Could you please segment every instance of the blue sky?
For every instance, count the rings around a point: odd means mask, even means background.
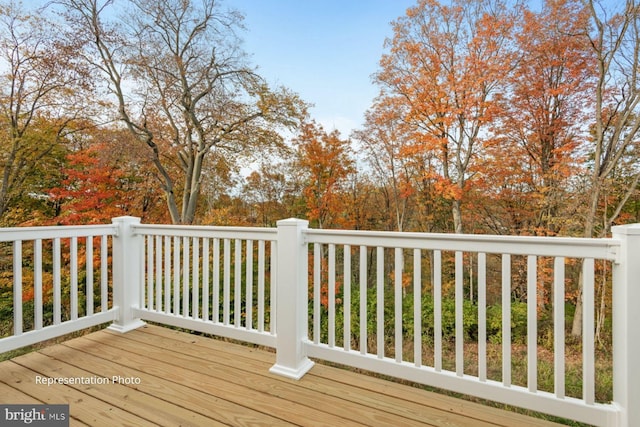
[[[377,71],[385,38],[392,36],[391,22],[404,14],[407,8],[416,4],[415,0],[226,0],[224,4],[242,12],[245,16],[244,49],[251,55],[253,64],[259,66],[259,73],[273,85],[283,85],[298,93],[302,99],[315,105],[311,112],[312,117],[324,126],[327,131],[338,129],[344,137],[348,137],[351,131],[361,125],[364,113],[379,90],[371,81],[371,75]]]
[[[379,91],[371,80],[371,75],[377,71],[385,39],[392,36],[391,22],[404,15],[407,8],[415,5],[418,0],[220,0],[221,8],[233,8],[245,15],[244,49],[251,57],[251,63],[259,67],[258,71],[273,86],[285,86],[299,94],[304,101],[314,104],[310,112],[313,118],[328,130],[338,129],[344,138],[363,123],[363,114]],[[50,0],[22,0],[26,8],[42,6]],[[124,4],[116,0],[115,5]]]

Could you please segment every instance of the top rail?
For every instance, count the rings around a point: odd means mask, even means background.
[[[620,242],[611,238],[581,238],[559,237],[482,235],[377,231],[343,230],[327,230],[305,229],[306,243],[341,244],[382,247],[433,250],[456,251],[467,251],[504,254],[603,259],[618,263]]]
[[[58,238],[81,237],[106,235],[117,236],[118,227],[110,223],[109,225],[93,225],[71,226],[56,226],[34,227],[22,227],[0,228],[0,242],[8,242],[21,240],[53,239]]]
[[[173,225],[137,224],[132,227],[133,232],[142,235],[175,236],[186,237],[223,238],[236,239],[238,238],[243,239],[264,240],[268,241],[277,240],[277,229],[264,227],[260,228],[246,227],[231,227],[209,226]]]
[[[120,217],[105,225],[0,228],[0,242],[8,242],[3,268],[13,276],[13,336],[0,338],[0,352],[112,320],[114,331],[127,332],[150,320],[276,347],[276,363],[270,371],[297,380],[311,368],[313,357],[470,394],[599,425],[628,427],[640,425],[640,387],[634,379],[640,377],[638,321],[640,262],[640,224],[613,227],[613,238],[584,238],[308,229],[308,221],[289,219],[278,222],[278,228],[229,227],[141,224],[138,217]],[[565,392],[565,284],[577,285],[562,258],[582,259],[583,331],[582,354],[582,399]],[[596,368],[594,331],[596,298],[605,286],[611,286],[613,389],[613,405],[597,403],[594,394]],[[527,307],[526,334],[519,330],[519,337],[526,338],[526,380],[512,378],[512,310],[502,308],[512,305],[512,285],[524,288]],[[538,386],[539,308],[543,300],[552,317],[554,341],[554,393]],[[487,320],[489,306],[500,307],[502,347],[502,381],[487,374]],[[443,341],[455,337],[455,370],[443,365]],[[444,303],[453,311],[455,334],[443,335]],[[465,343],[471,344],[471,360],[477,351],[477,373],[465,367]],[[46,290],[52,288],[53,322],[45,314]],[[477,336],[466,333],[465,319],[477,317]],[[466,289],[478,291],[470,314],[466,309]],[[595,276],[599,264],[610,271],[599,282]],[[24,295],[33,289],[33,315]],[[314,341],[309,340],[309,320],[313,319]],[[552,271],[549,260],[536,261],[536,257],[555,257]],[[444,265],[441,252],[456,252],[455,259],[448,254]],[[523,260],[512,262],[511,255],[528,257]],[[377,326],[374,334],[368,332],[373,320]],[[424,301],[433,306],[432,312],[425,311]],[[93,297],[100,288],[101,303]],[[101,236],[99,250],[93,237]],[[61,308],[69,301],[69,314]],[[512,264],[523,271],[512,272]]]

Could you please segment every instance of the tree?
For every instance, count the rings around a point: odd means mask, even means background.
[[[407,10],[407,15],[394,22],[394,37],[386,43],[390,51],[381,58],[381,70],[376,76],[376,80],[382,87],[382,96],[397,104],[399,110],[406,111],[405,121],[413,125],[415,150],[432,153],[437,162],[440,193],[450,199],[455,233],[463,232],[462,203],[473,175],[474,162],[486,136],[487,127],[495,118],[499,105],[497,96],[512,63],[513,51],[510,40],[515,18],[507,14],[506,2],[488,0],[479,1],[455,0],[448,7],[435,0],[420,0],[417,6]]]
[[[356,171],[351,152],[350,141],[341,139],[337,129],[327,134],[322,127],[314,122],[310,122],[303,125],[299,135],[293,141],[297,151],[296,161],[296,169],[300,172],[303,185],[302,193],[305,199],[308,210],[307,216],[309,220],[316,223],[318,228],[347,227],[351,224],[349,218],[345,216],[346,206],[345,191],[349,176]]]
[[[274,92],[246,63],[236,35],[242,19],[238,13],[221,11],[216,0],[204,0],[200,2],[176,0],[131,0],[126,26],[111,25],[107,20],[111,0],[63,0],[73,27],[87,47],[93,48],[86,57],[107,80],[106,88],[115,100],[119,119],[136,139],[147,146],[173,223],[194,223],[203,179],[203,169],[207,161],[217,162],[232,159],[239,155],[249,156],[258,151],[273,149],[283,142],[276,130],[278,126],[293,126],[304,113],[304,106],[297,97],[284,89]]]
[[[594,106],[591,144],[589,150],[591,161],[588,166],[589,174],[588,182],[585,187],[587,201],[584,216],[584,237],[605,236],[625,205],[638,190],[640,171],[636,164],[624,179],[624,191],[613,206],[608,208],[602,215],[602,224],[598,225],[608,180],[612,178],[627,156],[637,152],[640,141],[640,82],[638,76],[638,66],[640,55],[640,7],[635,0],[626,0],[622,10],[610,10],[603,4],[595,0],[582,0],[589,12],[590,27],[584,29],[583,36],[587,37],[596,63],[597,79],[593,95]],[[582,333],[582,301],[578,298],[571,334],[578,336]]]
[[[63,176],[59,184],[49,188],[48,192],[58,206],[59,213],[54,220],[57,223],[63,222],[74,223],[70,216],[76,215],[78,222],[100,222],[99,218],[109,223],[113,216],[130,215],[141,217],[144,222],[154,223],[166,223],[170,221],[159,189],[155,186],[153,165],[147,160],[145,149],[134,140],[129,132],[116,126],[92,126],[88,124],[69,135],[66,146],[67,152],[66,161],[60,169]]]
[[[30,14],[20,9],[14,2],[0,5],[0,70],[2,82],[0,86],[0,121],[3,130],[0,136],[0,218],[22,197],[31,191],[24,185],[57,146],[63,143],[70,124],[78,119],[81,115],[93,111],[85,101],[92,98],[88,95],[91,89],[87,76],[87,69],[74,57],[75,46],[68,40],[60,36],[61,32],[54,23],[37,14]]]
[[[367,159],[372,168],[373,173],[385,198],[384,206],[391,224],[386,228],[390,230],[403,231],[409,215],[409,200],[413,190],[410,180],[413,174],[409,169],[409,162],[403,150],[407,140],[406,127],[401,118],[401,113],[395,109],[395,106],[380,102],[374,104],[372,108],[366,112],[364,129],[354,132],[354,138],[361,142]]]
[[[354,137],[362,143],[365,157],[371,166],[381,199],[377,206],[384,206],[385,215],[378,221],[385,221],[375,226],[387,230],[412,230],[430,232],[450,229],[446,224],[449,209],[443,197],[442,188],[437,188],[442,182],[437,171],[435,152],[425,150],[412,140],[416,136],[412,124],[405,121],[406,111],[401,110],[394,100],[382,97],[365,113],[365,128],[354,133]]]
[[[593,237],[594,233],[600,236],[605,235],[619,214],[624,205],[637,190],[640,170],[632,170],[626,193],[606,217],[602,226],[597,230],[598,207],[606,181],[629,153],[638,150],[640,125],[640,82],[638,78],[638,63],[640,56],[640,6],[633,0],[627,0],[623,10],[612,14],[599,3],[594,0],[584,1],[590,13],[590,21],[594,30],[588,33],[589,41],[597,66],[597,79],[594,96],[595,105],[592,132],[592,162],[589,166],[590,174],[588,211],[585,216],[584,237]]]
[[[243,188],[243,198],[247,203],[251,205],[253,213],[250,216],[255,219],[262,226],[275,226],[277,221],[286,217],[287,211],[284,201],[287,190],[287,178],[279,165],[269,165],[269,167],[263,164],[258,171],[254,171],[246,178],[246,182]]]
[[[524,208],[530,218],[524,223],[519,220],[518,229],[532,233],[558,234],[562,226],[560,207],[567,198],[569,178],[577,172],[578,158],[587,130],[585,124],[590,114],[588,97],[593,90],[595,64],[585,39],[579,35],[585,27],[588,19],[587,11],[579,0],[547,0],[539,12],[524,10],[523,23],[516,36],[519,58],[510,79],[510,95],[505,104],[507,110],[498,131],[505,138],[493,155],[496,159],[491,170],[499,170],[499,164],[511,162],[506,174],[491,173],[491,177],[513,182],[520,176],[527,185],[529,204]],[[508,149],[510,159],[504,159],[504,148]],[[506,182],[501,183],[494,181],[495,185],[510,185]],[[521,201],[523,194],[515,194]]]
[[[59,224],[73,225],[82,224],[99,224],[110,222],[111,218],[126,214],[129,208],[126,204],[126,194],[121,188],[120,182],[124,176],[123,171],[115,164],[110,164],[99,157],[105,150],[104,143],[97,143],[67,154],[68,166],[61,171],[64,177],[59,187],[50,189],[50,197],[60,205],[60,215],[54,220]]]

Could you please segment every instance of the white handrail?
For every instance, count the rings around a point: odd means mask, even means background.
[[[55,226],[33,227],[22,227],[0,228],[0,242],[23,241],[42,239],[69,238],[74,237],[103,236],[101,235],[115,236],[119,230],[112,224],[110,225],[96,225],[74,226]]]
[[[13,334],[0,339],[0,353],[39,342],[116,319],[116,307],[109,299],[110,257],[109,241],[118,235],[118,226],[112,225],[29,227],[0,228],[0,242],[11,242],[13,297]],[[33,314],[30,319],[24,304],[24,292],[33,288]],[[51,298],[52,310],[50,319],[46,321],[43,308],[46,302],[46,297]],[[69,278],[68,288],[63,289],[61,272],[63,268],[68,272]],[[23,274],[23,268],[31,268],[33,275],[32,283],[24,282],[31,274]],[[65,252],[69,258],[62,256],[64,241],[68,241]],[[63,316],[63,301],[67,301],[68,305],[65,316]],[[80,250],[84,250],[85,262],[80,262]],[[94,238],[99,240],[98,246],[94,247]],[[81,304],[81,295],[84,295],[85,304]],[[79,279],[81,275],[85,277],[81,284]],[[98,292],[94,294],[94,286],[98,287]],[[45,294],[45,289],[50,289],[50,294]],[[99,271],[95,271],[94,262]]]
[[[132,226],[132,232],[142,235],[191,237],[212,238],[226,238],[233,239],[237,238],[259,240],[276,240],[278,231],[274,228],[231,227],[209,226],[166,225],[142,224],[137,224]]]
[[[445,234],[303,229],[302,234],[306,245],[313,248],[313,275],[313,338],[304,341],[309,356],[494,400],[600,426],[631,425],[617,423],[621,412],[616,404],[595,404],[594,259],[610,262],[617,267],[630,262],[621,249],[622,238],[597,239],[517,236],[459,235]],[[526,274],[524,286],[527,293],[527,377],[525,387],[512,384],[511,310],[502,310],[503,336],[502,381],[488,380],[486,334],[487,254],[494,254],[492,282],[500,279],[495,270],[502,265],[502,281],[491,285],[499,290],[503,306],[511,306],[512,263],[519,259]],[[434,350],[433,365],[427,366],[420,357],[422,343],[414,336],[414,359],[404,354],[403,313],[405,253],[414,257],[414,269],[420,269],[419,258],[431,253],[431,283],[434,301]],[[566,396],[564,388],[564,303],[565,259],[581,259],[584,295],[583,368],[583,392],[581,398]],[[555,299],[554,309],[556,358],[554,364],[556,388],[552,393],[540,390],[538,383],[538,268],[541,257],[555,259],[553,284],[563,295]],[[463,325],[463,291],[467,278],[463,261],[470,252],[477,259],[475,283],[478,291],[478,345],[477,376],[467,373],[463,356],[466,330]],[[336,316],[338,304],[333,286],[339,281],[348,284],[360,280],[359,293],[367,292],[371,298],[360,298],[360,325],[355,325],[350,317],[353,309],[342,306],[344,329],[356,327],[355,336],[360,336],[359,349],[351,349],[349,343],[336,344]],[[451,253],[451,282],[455,292],[455,361],[453,370],[443,369],[442,307],[443,261],[445,252]],[[420,303],[424,278],[414,272],[412,279],[414,302],[412,309],[414,324],[410,329],[422,335],[423,325]],[[344,254],[342,263],[354,264],[360,275],[341,275],[337,270],[336,253]],[[375,341],[371,341],[367,335],[367,315],[373,316]],[[326,337],[320,340],[318,329],[322,323],[327,328]],[[353,260],[351,252],[359,246],[361,255]],[[326,300],[321,311],[319,301],[321,293]]]
[[[559,237],[517,236],[429,233],[395,232],[351,230],[330,230],[308,229],[303,232],[308,243],[364,245],[362,246],[451,251],[467,251],[502,254],[605,259],[617,262],[620,242],[610,238],[581,238]]]
[[[630,427],[640,424],[640,363],[639,311],[635,306],[640,299],[640,225],[613,227],[613,238],[597,239],[553,237],[468,235],[308,229],[308,222],[292,219],[280,221],[277,228],[186,226],[141,224],[138,218],[120,217],[108,225],[14,228],[0,229],[0,242],[12,242],[14,281],[14,335],[0,339],[1,352],[111,320],[113,329],[125,332],[143,325],[148,320],[225,336],[277,348],[277,357],[271,372],[299,379],[313,366],[310,356],[602,426]],[[527,295],[527,385],[512,384],[511,310],[502,310],[502,368],[500,380],[492,379],[487,364],[488,289],[498,305],[511,307],[514,267],[521,269],[522,288]],[[594,260],[610,263],[613,273],[613,404],[595,403],[594,312]],[[583,285],[583,396],[567,397],[565,389],[565,269],[569,259],[580,260]],[[538,386],[538,287],[541,256],[552,271],[549,286],[553,286],[553,347],[554,391],[541,391]],[[470,254],[475,258],[478,324],[478,375],[469,375],[464,365],[464,288],[468,274],[464,266]],[[22,331],[23,256],[33,246],[34,330]],[[443,354],[446,303],[455,305],[455,361],[444,361]],[[53,318],[51,326],[43,320],[43,291],[49,276],[52,280]],[[429,276],[433,313],[433,325],[422,320],[425,275]],[[433,360],[429,363],[421,358],[424,349],[422,339],[427,330],[433,331]],[[70,296],[61,297],[61,269],[70,272]],[[101,301],[84,309],[78,303],[83,286],[92,286],[84,295]],[[79,242],[90,258],[85,266],[78,265]],[[414,336],[410,341],[404,335],[404,316],[415,320],[408,328]],[[69,239],[69,261],[63,261],[60,244]],[[61,300],[70,300],[70,314],[62,316]],[[93,276],[102,283],[100,293],[93,293]],[[109,277],[113,283],[113,301],[107,301]],[[102,237],[99,247],[85,242],[91,237]],[[401,304],[408,295],[415,299],[410,309]],[[80,273],[91,277],[87,284],[78,283]],[[51,265],[51,276],[43,274],[43,264]],[[52,253],[50,263],[43,262],[50,245]],[[445,292],[450,286],[454,302],[448,301]],[[404,354],[404,347],[413,345],[412,354]],[[377,324],[368,332],[368,319]],[[113,257],[113,276],[107,262]],[[313,336],[307,337],[309,319]],[[392,327],[385,330],[387,316]],[[107,238],[113,247],[109,256]],[[326,336],[319,333],[326,325]],[[430,263],[421,264],[427,255]]]

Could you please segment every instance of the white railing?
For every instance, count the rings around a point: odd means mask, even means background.
[[[275,287],[270,285],[275,282],[276,230],[264,228],[224,227],[170,226],[137,224],[133,228],[134,235],[145,240],[136,241],[135,245],[141,247],[143,266],[140,293],[140,308],[135,311],[135,315],[143,319],[227,337],[275,348]]]
[[[308,357],[329,361],[600,426],[640,426],[640,364],[640,310],[636,309],[640,294],[640,225],[615,227],[611,239],[551,238],[321,230],[308,229],[306,221],[292,219],[279,221],[277,229],[145,225],[136,218],[116,218],[112,226],[0,230],[0,242],[13,242],[14,335],[0,339],[0,352],[103,321],[115,320],[110,328],[123,332],[139,327],[147,320],[219,335],[276,348],[276,362],[270,371],[292,378],[301,378],[314,364]],[[613,403],[596,401],[595,300],[596,272],[612,271],[613,303]],[[567,392],[565,350],[565,287],[568,280],[579,277],[583,286],[582,392]],[[52,239],[53,259],[60,258],[60,239],[69,239],[69,268],[52,261],[53,287],[56,294],[56,269],[68,268],[70,280],[68,319],[55,314],[50,326],[42,322],[43,276],[41,240]],[[112,244],[112,303],[104,296],[110,279],[100,280],[101,303],[79,310],[77,286],[78,242],[92,242],[87,236],[101,236],[101,250],[94,251],[91,244],[83,243],[88,258],[82,274],[95,278],[94,264],[106,265],[108,248]],[[515,287],[526,307],[525,339],[519,348],[526,348],[524,381],[511,340],[512,309],[499,311],[501,343],[490,342],[487,322],[490,306],[512,307]],[[22,332],[22,241],[33,241],[34,297],[34,331]],[[540,373],[539,308],[544,303],[552,307],[553,352],[552,373]],[[554,375],[552,391],[539,384],[539,375]],[[477,331],[464,326],[470,315]],[[56,296],[54,313],[64,306]],[[94,286],[88,286],[84,293],[88,300]],[[109,267],[99,269],[104,278]]]
[[[110,241],[117,231],[114,225],[99,226],[83,226],[6,228],[0,230],[0,242],[3,267],[4,279],[11,277],[12,310],[12,331],[2,331],[9,335],[0,339],[0,353],[115,320],[116,310],[110,297]],[[44,306],[50,306],[51,310],[45,313]],[[63,278],[61,271],[67,272]]]
[[[288,220],[279,224],[279,248],[288,247],[287,264],[278,264],[278,297],[287,296],[287,305],[299,311],[278,311],[277,361],[272,371],[294,378],[300,378],[312,365],[308,357],[331,361],[387,375],[600,426],[640,426],[640,369],[637,363],[640,349],[640,312],[635,306],[640,298],[640,225],[614,227],[612,239],[591,239],[429,234],[308,229],[305,221]],[[487,371],[487,289],[497,290],[502,307],[512,307],[512,276],[521,272],[526,302],[526,380],[523,385],[512,382],[511,310],[501,311],[502,334],[500,378],[492,378]],[[595,268],[612,270],[613,306],[613,401],[609,403],[595,401],[596,370],[595,349]],[[567,280],[565,265],[580,265],[583,292],[582,391],[580,397],[570,396],[565,391],[565,284]],[[550,281],[553,311],[553,391],[538,388],[538,341],[539,271],[543,268]],[[477,360],[474,366],[466,367],[465,348],[464,281],[474,276],[477,295]],[[443,301],[445,282],[450,277],[454,296],[454,360],[446,365],[443,360]],[[433,299],[432,325],[424,322],[421,303],[425,290],[428,281]],[[433,328],[433,357],[427,359],[423,345],[426,327]],[[475,260],[475,274],[466,273],[465,260]],[[404,312],[404,299],[413,296],[413,306]],[[403,274],[408,259],[412,275],[409,279]],[[406,331],[413,336],[412,345],[405,346]],[[310,302],[312,309],[311,320],[305,316]],[[423,271],[424,259],[429,259],[429,271]],[[405,329],[405,316],[411,319],[410,326]],[[338,328],[338,313],[343,319]],[[369,318],[376,327],[370,329]],[[516,265],[520,271],[510,271]]]
[[[309,356],[357,367],[408,380],[584,422],[608,426],[617,414],[614,406],[595,403],[594,260],[617,261],[620,243],[611,239],[584,239],[487,236],[309,230],[305,234],[308,242],[313,244],[313,338],[304,342]],[[503,307],[511,307],[512,281],[511,267],[521,255],[520,268],[526,269],[527,319],[526,332],[527,384],[515,385],[512,379],[511,310],[502,310],[501,380],[491,379],[488,374],[487,331],[487,289],[492,287]],[[584,390],[580,399],[565,395],[565,262],[581,258],[584,296],[582,383]],[[555,382],[553,392],[542,391],[538,385],[538,333],[539,257],[553,257],[553,279],[554,364]],[[448,370],[443,362],[443,284],[445,255],[450,258],[455,308],[454,355]],[[463,309],[465,281],[473,278],[477,289],[477,349],[470,367],[464,353],[467,333]],[[433,333],[432,357],[424,357],[425,325],[422,308],[425,284],[430,284],[429,296],[433,301]],[[344,319],[342,331],[336,331],[336,286],[338,279],[344,284],[340,307]],[[357,324],[353,324],[351,309],[351,280],[360,300],[354,304],[359,310]],[[368,311],[374,312],[374,343],[367,340]],[[411,317],[412,343],[405,342],[404,318]],[[327,310],[321,310],[321,287],[327,284]],[[473,275],[464,274],[470,259],[476,263]],[[327,338],[321,341],[320,334],[323,319],[327,324]],[[372,310],[368,310],[367,295],[375,297]],[[494,271],[489,281],[487,266],[490,260]],[[353,335],[357,337],[357,349],[350,348]],[[336,332],[343,334],[341,345],[337,345]],[[406,268],[412,271],[408,282],[403,273]],[[393,332],[384,331],[387,323],[392,323]],[[424,275],[422,269],[427,260],[429,269]],[[344,271],[336,272],[336,264],[341,264]],[[369,267],[373,273],[373,282],[369,280]],[[404,303],[408,299],[411,304],[408,310]],[[404,266],[408,258],[411,268]]]

